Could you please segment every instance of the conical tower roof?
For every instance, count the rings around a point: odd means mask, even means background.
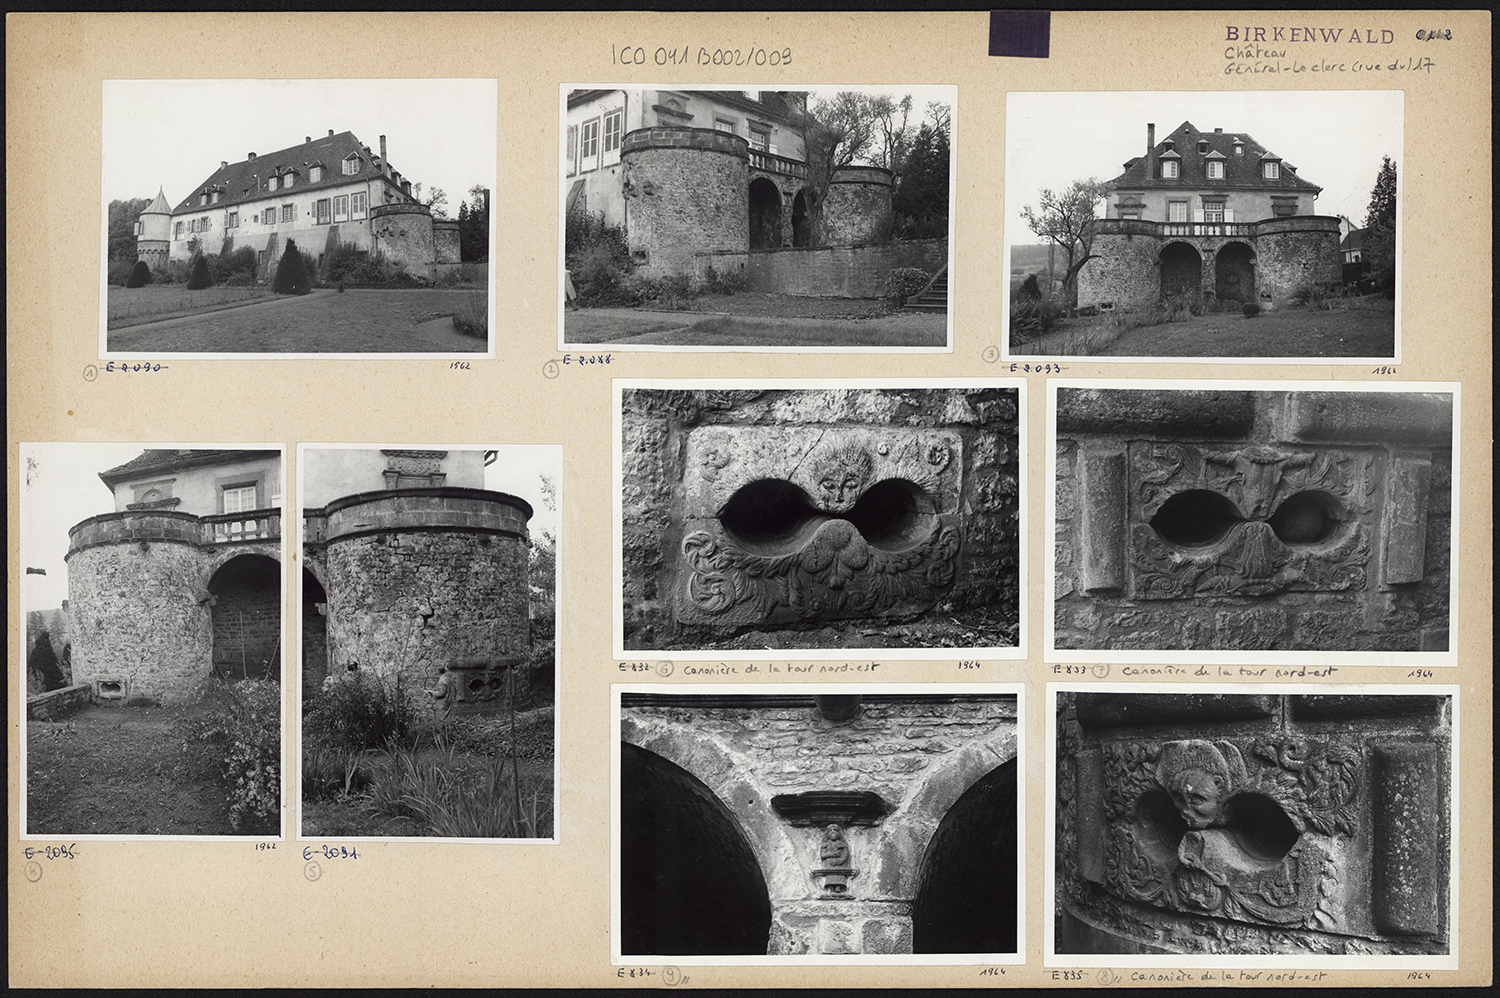
[[[164,196],[164,190],[159,188],[158,194],[148,207],[142,211],[142,214],[154,213],[159,214],[170,215],[172,210],[170,205],[166,200]]]

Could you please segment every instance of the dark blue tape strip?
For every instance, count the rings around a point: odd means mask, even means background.
[[[989,56],[1044,58],[1049,57],[1050,25],[1050,11],[1022,10],[990,11]]]

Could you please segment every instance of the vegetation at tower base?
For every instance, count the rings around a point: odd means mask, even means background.
[[[309,278],[300,252],[296,246],[294,240],[288,239],[278,265],[272,288],[276,293],[302,295],[311,291]]]
[[[1387,155],[1383,160],[1373,188],[1365,222],[1366,230],[1363,237],[1364,256],[1370,267],[1370,279],[1378,290],[1393,292],[1395,282],[1397,186],[1397,166]]]
[[[152,282],[152,277],[149,266],[143,261],[137,261],[125,283],[127,288],[140,288]]]
[[[199,254],[194,260],[191,266],[189,278],[187,284],[187,290],[200,290],[213,286],[213,281],[206,258]]]

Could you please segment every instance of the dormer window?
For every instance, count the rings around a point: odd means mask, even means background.
[[[317,183],[321,181],[323,169],[321,165],[313,165],[310,170],[310,183]]]
[[[211,195],[210,199],[210,203],[217,203],[220,199],[220,192],[214,191]]]
[[[1223,161],[1215,160],[1207,161],[1206,168],[1206,174],[1208,179],[1223,179],[1225,174],[1225,165]]]
[[[1280,175],[1280,162],[1273,160],[1267,160],[1262,163],[1262,176],[1266,179],[1279,179]]]
[[[293,187],[294,174],[289,172],[283,177],[283,186],[287,188]]]
[[[1209,144],[1207,140],[1200,140],[1198,143],[1198,150],[1199,154],[1206,154],[1209,150]]]
[[[1244,152],[1244,146],[1243,142],[1239,140],[1235,140],[1233,147],[1234,155],[1238,156],[1242,156]]]
[[[267,183],[267,189],[270,191],[274,191],[278,189],[279,183],[278,177],[274,176],[269,177]]]
[[[199,201],[200,205],[206,205],[208,202],[208,197],[206,192],[204,193],[200,193]]]
[[[1177,179],[1180,175],[1180,164],[1178,160],[1174,158],[1163,158],[1161,162],[1161,177],[1164,179]]]
[[[360,161],[357,154],[351,154],[342,161],[342,169],[343,175],[357,175],[360,171]]]

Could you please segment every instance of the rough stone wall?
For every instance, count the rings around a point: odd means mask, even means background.
[[[87,683],[103,676],[124,678],[131,696],[145,696],[167,701],[185,698],[197,681],[211,672],[212,630],[209,606],[197,600],[205,581],[200,555],[195,546],[158,539],[96,545],[71,551],[68,557],[70,605],[75,625],[73,664],[75,683]]]
[[[1148,307],[1160,297],[1160,275],[1158,259],[1162,243],[1158,237],[1133,234],[1111,234],[1097,234],[1092,248],[1097,257],[1084,265],[1078,275],[1078,304],[1083,307],[1112,303],[1116,309]]]
[[[1014,606],[1019,535],[1018,510],[1017,399],[1014,389],[957,388],[912,390],[850,389],[679,392],[640,389],[624,391],[622,421],[623,556],[626,647],[660,647],[669,641],[702,639],[695,626],[684,627],[675,617],[673,601],[690,580],[690,559],[685,562],[687,437],[700,427],[782,427],[789,431],[813,427],[830,431],[898,427],[904,432],[948,429],[960,443],[959,489],[953,508],[936,511],[954,517],[957,545],[950,588],[946,588],[937,609],[943,613],[992,606]],[[889,460],[895,460],[901,446],[893,444]]]
[[[434,248],[434,262],[438,265],[457,264],[461,262],[461,255],[459,237],[459,226],[456,220],[433,220]]]
[[[280,646],[282,602],[280,564],[270,560],[261,572],[238,578],[223,587],[210,584],[217,597],[212,609],[214,661],[219,670],[237,678],[245,675],[280,678],[282,655]]]
[[[338,534],[331,524],[325,555],[327,564],[327,663],[336,674],[352,663],[388,679],[399,675],[403,682],[430,688],[439,667],[465,660],[525,657],[528,650],[528,552],[524,536],[508,536],[483,529],[425,529],[421,523],[430,509],[433,514],[484,519],[484,513],[467,509],[473,502],[430,497],[390,500],[407,506],[389,513],[390,523],[379,523],[370,531]],[[361,509],[361,519],[380,520]]]
[[[786,704],[742,707],[733,704],[680,706],[665,701],[628,706],[621,713],[622,740],[681,765],[713,791],[745,830],[762,868],[774,911],[769,950],[773,955],[912,952],[911,912],[928,844],[948,811],[970,786],[1016,756],[1016,702],[1014,696],[938,698],[866,697],[850,720],[831,720],[800,697]],[[891,808],[874,823],[851,823],[844,828],[852,865],[858,872],[843,895],[832,897],[822,890],[815,871],[826,865],[819,848],[822,822],[795,824],[770,806],[773,797],[828,790],[874,792]]]
[[[1058,399],[1054,621],[1057,648],[1412,651],[1448,649],[1451,512],[1451,396],[1401,393],[1150,391],[1063,388]],[[1175,541],[1150,525],[1197,515],[1187,501],[1216,493],[1234,505],[1220,536]],[[1277,535],[1282,507],[1299,494],[1318,497],[1304,513],[1325,522],[1326,535],[1313,538]],[[1212,515],[1217,504],[1197,508]]]
[[[1257,290],[1262,298],[1268,297],[1274,302],[1279,302],[1291,292],[1304,285],[1334,285],[1341,281],[1342,275],[1338,245],[1339,235],[1336,227],[1329,231],[1303,232],[1270,232],[1259,235],[1254,241],[1257,257]]]
[[[700,278],[710,266],[720,273],[743,272],[749,290],[776,293],[828,297],[873,298],[883,296],[888,273],[897,268],[916,267],[935,275],[948,261],[947,239],[930,239],[879,245],[821,247],[784,247],[775,250],[704,254],[695,258],[695,269]]]
[[[28,696],[27,703],[27,718],[31,720],[58,721],[89,703],[91,699],[91,686],[86,684],[74,685],[44,693]]]
[[[393,262],[404,264],[409,273],[426,278],[432,277],[435,256],[434,227],[430,212],[423,205],[404,203],[372,207],[370,214],[370,228],[378,252]]]
[[[1451,814],[1452,702],[1448,696],[1092,693],[1062,690],[1058,698],[1056,862],[1058,950],[1073,953],[1361,954],[1436,954],[1450,952],[1447,924]]]
[[[622,188],[627,203],[628,241],[638,272],[648,276],[693,273],[695,253],[747,249],[749,244],[748,182],[748,143],[742,138],[705,129],[653,128],[629,132],[622,147]]]
[[[830,185],[822,209],[823,240],[827,245],[840,246],[859,244],[878,239],[889,231],[892,219],[892,186],[890,173],[872,168],[847,168],[838,172]]]

